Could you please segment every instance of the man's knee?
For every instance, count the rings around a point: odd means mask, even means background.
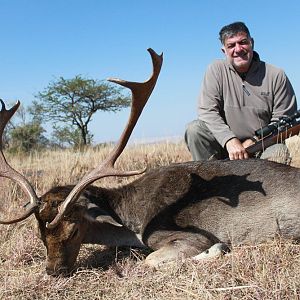
[[[195,120],[187,124],[185,134],[185,139],[188,144],[190,142],[188,141],[196,140],[201,134],[201,130],[199,125],[199,121],[197,120]]]
[[[199,120],[195,120],[186,125],[185,140],[186,144],[193,157],[193,160],[205,160],[210,159],[213,155],[218,159],[223,158],[223,151],[221,145],[217,142],[215,138],[204,122]]]

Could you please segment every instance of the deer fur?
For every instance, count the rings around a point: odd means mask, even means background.
[[[72,186],[58,187],[52,189],[41,197],[40,211],[35,214],[39,224],[40,235],[47,249],[47,260],[46,267],[48,274],[54,275],[71,272],[82,243],[93,243],[114,246],[122,245],[144,247],[154,250],[146,259],[145,263],[153,267],[158,267],[166,262],[187,257],[201,259],[218,254],[233,244],[237,245],[262,242],[273,238],[278,235],[288,239],[300,239],[300,203],[299,194],[300,186],[298,178],[300,170],[289,166],[264,160],[251,159],[240,161],[214,161],[181,163],[150,170],[130,184],[115,189],[106,189],[93,186],[87,187],[71,210],[57,227],[53,229],[46,228],[45,224],[53,219],[57,213],[58,207],[72,188]]]

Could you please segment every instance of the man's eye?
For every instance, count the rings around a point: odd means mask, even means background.
[[[239,43],[242,45],[246,45],[250,43],[249,40],[245,39],[247,40],[243,40]]]

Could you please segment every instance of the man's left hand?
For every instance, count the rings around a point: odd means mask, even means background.
[[[250,146],[250,141],[253,143],[252,139],[251,141],[247,140],[242,143],[241,142],[238,138],[231,138],[226,144],[226,148],[229,155],[229,158],[230,160],[247,159],[250,157],[245,149],[249,144]]]

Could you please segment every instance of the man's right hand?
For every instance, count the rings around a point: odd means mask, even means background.
[[[244,159],[248,159],[249,157],[249,156],[243,145],[240,141],[240,140],[236,138],[232,138],[227,142],[225,146],[229,155],[229,159],[232,160]]]

